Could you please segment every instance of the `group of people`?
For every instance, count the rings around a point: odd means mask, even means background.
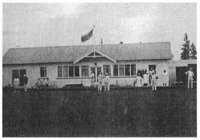
[[[105,73],[105,77],[103,79],[102,73],[101,71],[98,75],[97,79],[98,83],[98,91],[102,91],[103,83],[104,81],[104,87],[105,91],[110,91],[110,78],[108,74],[109,73]],[[94,87],[95,85],[95,76],[93,72],[91,72],[91,86]]]
[[[14,88],[15,92],[17,92],[20,86],[20,80],[22,84],[25,92],[27,92],[28,76],[27,78],[26,74],[25,73],[22,77],[21,76],[19,80],[19,77],[15,77],[13,83],[14,81]]]
[[[136,80],[135,78],[134,85],[137,87],[144,87],[142,86],[146,87],[151,85],[152,86],[152,90],[157,90],[157,79],[160,78],[156,75],[156,71],[154,69],[150,69],[149,74],[146,69],[144,70],[138,70]],[[107,73],[105,74],[105,78],[103,78],[102,73],[101,71],[98,75],[97,79],[98,83],[98,90],[101,91],[102,91],[103,80],[104,82],[105,91],[110,91],[110,79]],[[166,87],[169,79],[168,76],[168,74],[166,70],[164,70],[162,76],[160,77],[162,82],[163,86]],[[91,86],[94,87],[95,85],[95,77],[94,72],[91,72]]]
[[[146,87],[151,85],[152,86],[152,90],[157,90],[157,80],[159,77],[157,76],[156,72],[152,67],[149,72],[148,74],[146,69],[144,70],[138,70],[137,75],[135,82],[135,86],[138,87],[142,87],[142,86]],[[162,85],[166,87],[168,82],[168,72],[167,74],[166,70],[164,70],[162,76],[161,74],[160,80],[162,83]]]
[[[138,70],[136,80],[134,81],[136,87],[140,87],[144,86],[145,87],[150,85],[152,86],[152,90],[157,90],[157,79],[159,78],[156,74],[156,72],[154,69],[150,69],[149,73],[147,73],[147,70]],[[103,82],[104,82],[104,86],[105,90],[110,91],[110,79],[108,73],[105,73],[105,77],[102,76],[102,72],[101,71],[98,75],[97,79],[98,83],[98,90],[101,91],[102,91]],[[19,88],[20,84],[20,80],[22,80],[21,82],[23,86],[25,92],[27,92],[28,77],[27,77],[25,73],[19,80],[19,77],[15,77],[14,80],[14,85],[15,93]],[[188,89],[191,88],[193,88],[193,80],[194,74],[192,70],[192,68],[190,68],[189,71],[185,72],[188,78]],[[166,70],[164,70],[163,73],[160,78],[164,87],[166,87],[169,79],[168,76],[168,74]],[[95,87],[95,77],[94,72],[91,72],[91,86]],[[49,80],[48,78],[47,81]]]

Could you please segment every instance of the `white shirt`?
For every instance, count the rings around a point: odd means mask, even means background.
[[[188,74],[188,77],[193,77],[194,75],[195,74],[191,71],[188,71],[184,74]]]
[[[157,77],[155,73],[153,76],[152,74],[152,80],[156,80]]]
[[[149,75],[145,74],[143,76],[144,83],[148,83],[148,79],[149,81],[148,77],[148,76]]]
[[[104,81],[105,83],[109,83],[109,78],[110,80],[109,76],[106,76]]]
[[[98,76],[98,81],[101,82],[102,82],[102,75],[100,73]]]

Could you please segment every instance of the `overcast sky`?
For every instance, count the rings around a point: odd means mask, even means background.
[[[172,52],[176,59],[180,59],[180,50],[182,46],[184,35],[187,32],[190,41],[196,45],[197,39],[197,19],[196,4],[164,3],[165,4],[151,3],[141,3],[143,4],[135,3],[109,3],[104,4],[102,3],[91,3],[87,4],[81,3],[75,3],[71,4],[67,3],[63,4],[3,4],[3,55],[7,52],[9,48],[16,48],[17,44],[21,47],[34,47],[57,46],[79,45],[100,44],[101,37],[104,44],[117,44],[121,41],[125,43],[154,42],[171,42]],[[81,43],[81,36],[92,29],[93,25],[95,25],[94,34],[90,40],[84,43]]]

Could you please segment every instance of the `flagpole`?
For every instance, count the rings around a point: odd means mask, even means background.
[[[95,57],[95,36],[94,32],[95,24],[93,27],[94,40],[94,59]]]

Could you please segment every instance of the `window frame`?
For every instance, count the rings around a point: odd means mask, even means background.
[[[115,77],[119,76],[119,66],[120,65],[117,64],[113,65],[113,76],[117,76]],[[117,75],[115,75],[115,68],[117,70]],[[117,67],[115,67],[115,66],[116,66]]]
[[[107,64],[105,65],[103,65],[103,76],[104,74],[104,77],[107,72],[109,77],[110,75],[111,77],[111,65]],[[107,71],[108,69],[108,72]]]
[[[40,77],[42,78],[47,77],[47,68],[43,66],[41,67],[40,68]],[[44,76],[42,76],[42,72],[44,72]]]
[[[81,68],[81,77],[89,77],[89,65],[82,65]],[[86,71],[86,75],[83,75],[83,70],[87,70]],[[85,69],[83,69],[83,68],[84,68]]]

